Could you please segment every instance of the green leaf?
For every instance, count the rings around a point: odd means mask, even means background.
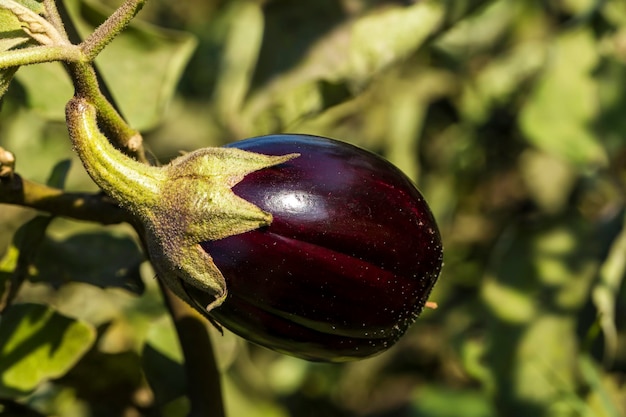
[[[12,241],[4,255],[0,260],[0,311],[6,307],[4,303],[12,300],[21,285],[28,277],[46,232],[46,230],[52,220],[51,216],[40,215],[27,222],[18,229]]]
[[[411,415],[416,417],[421,416],[453,417],[461,416],[466,417],[495,417],[496,415],[486,395],[478,391],[466,390],[455,390],[448,387],[439,387],[430,385],[416,390],[412,404],[412,411]]]
[[[139,354],[133,349],[110,353],[99,350],[100,344],[96,343],[89,351],[84,354],[77,365],[72,367],[58,382],[59,386],[71,387],[77,397],[87,401],[94,409],[101,407],[107,410],[106,415],[119,416],[125,414],[121,411],[125,404],[131,403],[133,398],[143,386],[143,378]]]
[[[7,291],[11,291],[11,287],[13,283],[12,278],[13,273],[17,265],[19,256],[19,249],[14,244],[10,244],[0,259],[0,301],[1,299],[0,308],[3,305],[7,296]]]
[[[73,235],[64,240],[47,239],[43,244],[36,262],[38,274],[30,280],[37,282],[46,282],[55,287],[59,287],[68,282],[83,282],[102,288],[122,288],[140,295],[144,290],[144,285],[139,273],[139,268],[144,259],[135,242],[127,236],[114,236],[109,233],[101,232],[90,232]]]
[[[544,211],[550,213],[560,213],[568,205],[572,190],[575,186],[579,176],[570,164],[550,154],[532,149],[528,149],[520,156],[520,171],[524,179],[524,183],[533,199],[536,204]]]
[[[365,82],[391,64],[406,57],[420,47],[426,39],[442,22],[445,12],[444,7],[440,2],[432,1],[424,1],[408,7],[389,10],[365,17],[357,22],[352,29],[348,52],[348,66],[341,75],[349,77],[359,83]]]
[[[216,105],[224,120],[237,117],[241,106],[249,88],[261,45],[264,25],[263,15],[260,4],[252,2],[240,2],[234,4],[232,13],[236,16],[232,19],[220,67],[219,76],[216,86]]]
[[[95,339],[96,334],[94,328],[89,324],[66,317],[45,306],[34,304],[16,304],[4,313],[0,319],[0,397],[13,397],[27,394],[44,381],[60,377],[66,373],[82,356],[89,348]]]
[[[14,75],[17,70],[17,66],[13,68],[6,69],[4,70],[0,70],[0,99],[1,99],[8,89],[11,81],[12,80]]]
[[[143,368],[148,382],[154,392],[156,401],[160,405],[164,405],[186,394],[186,374],[182,364],[184,360],[180,344],[170,317],[168,316],[153,323],[148,332],[145,346],[142,354]]]
[[[577,31],[565,32],[557,37],[551,52],[552,60],[522,110],[520,117],[520,125],[530,143],[539,148],[573,164],[584,167],[594,167],[607,165],[608,160],[605,150],[592,131],[590,126],[598,112],[597,101],[598,90],[591,73],[598,61],[598,48],[590,29],[581,29]]]
[[[502,406],[501,413],[511,417],[531,415],[535,416],[572,415],[564,411],[584,403],[577,393],[577,353],[578,345],[577,328],[578,314],[588,300],[589,290],[596,275],[603,247],[585,219],[576,214],[571,214],[554,221],[521,222],[502,236],[493,254],[493,261],[483,287],[483,298],[490,312],[490,340],[485,358],[491,372],[498,404]]]
[[[29,38],[22,32],[21,24],[12,12],[6,9],[0,8],[0,52],[7,51],[28,42]],[[0,100],[6,92],[14,75],[18,68],[14,67],[15,68],[0,69]]]
[[[16,80],[20,83],[26,92],[28,102],[31,108],[35,110],[49,120],[63,121],[65,117],[65,105],[72,96],[74,90],[70,79],[64,69],[62,64],[57,62],[50,63],[46,63],[21,67],[16,76]]]
[[[237,127],[251,135],[279,129],[276,125],[277,120],[284,126],[305,117],[310,117],[325,109],[324,90],[330,83],[355,91],[360,89],[385,70],[408,57],[421,47],[426,40],[442,23],[445,12],[443,5],[435,1],[424,1],[411,6],[389,8],[348,22],[321,39],[302,60],[296,68],[275,78],[275,80],[254,93],[244,106],[242,118]],[[245,127],[245,121],[249,121],[250,125]]]
[[[608,255],[600,269],[599,280],[595,285],[592,292],[593,301],[599,314],[599,322],[603,332],[605,343],[605,361],[609,364],[613,362],[618,348],[618,334],[616,322],[616,308],[622,283],[626,274],[626,227],[622,225],[622,230],[613,243],[611,247]]]
[[[611,390],[607,387],[606,379],[601,370],[591,357],[582,354],[579,359],[579,365],[581,374],[583,378],[588,385],[590,390],[591,404],[593,411],[589,413],[590,416],[599,417],[619,417],[624,415],[622,410],[618,408],[619,400]]]
[[[47,215],[39,215],[22,225],[15,234],[11,244],[0,261],[0,300],[5,301],[8,295],[8,300],[12,299],[22,282],[28,277],[30,270],[37,255],[47,229],[53,218]],[[59,188],[63,188],[70,165],[70,161],[60,161],[53,169],[47,182],[48,185]],[[2,309],[2,302],[0,302],[0,312]]]
[[[71,160],[62,160],[57,163],[53,168],[46,183],[49,187],[61,188],[61,189],[65,187],[65,183],[71,167]]]
[[[30,9],[34,12],[38,14],[43,14],[45,11],[44,4],[43,6],[43,1],[33,0],[12,0]]]
[[[26,42],[30,39],[22,30],[22,25],[17,17],[9,10],[0,7],[0,51],[4,51],[9,50]]]

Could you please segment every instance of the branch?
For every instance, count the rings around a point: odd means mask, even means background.
[[[53,46],[42,45],[2,52],[0,55],[0,69],[33,64],[58,61],[77,62],[83,60],[83,55],[79,47],[73,45]]]
[[[79,220],[95,222],[103,224],[116,224],[124,222],[132,222],[131,216],[125,211],[120,208],[104,194],[78,193],[71,193],[24,179],[18,174],[0,178],[0,203],[27,207],[46,212],[51,214]]]

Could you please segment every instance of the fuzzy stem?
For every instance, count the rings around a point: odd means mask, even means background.
[[[133,156],[141,162],[147,162],[142,147],[142,138],[138,131],[131,128],[108,100],[104,96],[100,90],[97,75],[92,65],[80,62],[75,63],[68,63],[68,67],[76,89],[77,95],[87,98],[98,110],[98,116],[104,127],[111,135],[122,149],[128,150],[128,153]]]
[[[47,19],[50,23],[57,31],[60,35],[69,41],[63,22],[57,8],[54,0],[43,0],[43,4],[46,12]]]
[[[76,62],[82,60],[83,55],[79,47],[73,45],[51,46],[45,45],[7,51],[0,54],[0,69],[4,69],[17,66],[57,61]]]
[[[124,207],[143,218],[150,216],[146,208],[153,208],[159,204],[161,187],[165,179],[165,174],[161,169],[140,163],[124,155],[110,144],[108,140],[98,129],[95,107],[89,103],[84,98],[74,97],[68,104],[66,108],[66,115],[68,127],[74,147],[90,176],[104,191],[116,200]]]
[[[103,194],[79,193],[71,193],[25,179],[15,173],[11,178],[0,179],[0,204],[8,204],[31,208],[49,213],[53,215],[103,224],[116,224],[124,222],[132,222],[132,217],[125,211],[119,208],[116,204]]]
[[[104,48],[110,42],[122,31],[126,28],[131,21],[143,6],[146,0],[127,0],[101,25],[81,44],[81,48],[91,62]]]

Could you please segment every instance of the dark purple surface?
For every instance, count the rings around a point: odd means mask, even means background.
[[[434,219],[422,196],[404,174],[384,159],[366,151],[338,141],[304,135],[274,135],[237,142],[230,146],[265,154],[276,155],[298,152],[301,156],[286,163],[249,174],[232,189],[238,195],[272,214],[274,219],[269,227],[203,244],[226,278],[229,295],[224,304],[209,314],[232,331],[260,345],[307,359],[336,361],[369,356],[380,352],[395,342],[419,314],[439,274],[442,260],[441,241]],[[189,290],[204,306],[208,297]]]

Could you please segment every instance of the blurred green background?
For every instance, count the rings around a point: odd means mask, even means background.
[[[140,14],[138,23],[108,47],[96,62],[116,103],[132,125],[143,130],[147,146],[162,162],[194,148],[219,145],[252,136],[283,132],[317,134],[344,140],[384,155],[413,179],[431,205],[444,239],[445,266],[431,298],[440,308],[426,311],[399,343],[381,356],[342,365],[312,364],[255,347],[230,334],[213,337],[224,379],[226,405],[230,416],[262,417],[517,417],[565,416],[616,417],[626,415],[626,323],[624,197],[626,174],[626,2],[619,0],[472,1],[297,0],[152,0]],[[73,329],[80,342],[53,340],[68,353],[56,368],[24,382],[33,365],[26,357],[19,359],[12,375],[0,349],[0,395],[52,416],[186,415],[180,351],[150,269],[142,260],[129,226],[108,227],[58,219],[34,229],[45,232],[31,272],[17,299],[26,306],[12,314]],[[59,159],[73,160],[65,187],[72,190],[96,190],[72,153],[63,122],[63,106],[73,91],[60,65],[46,64],[19,69],[0,112],[0,145],[17,154],[19,174],[43,183]],[[8,276],[21,249],[13,233],[35,214],[29,210],[0,205],[0,280]],[[83,0],[66,2],[79,33],[84,36],[111,11],[104,4]],[[12,334],[5,319],[0,325],[0,337]]]

